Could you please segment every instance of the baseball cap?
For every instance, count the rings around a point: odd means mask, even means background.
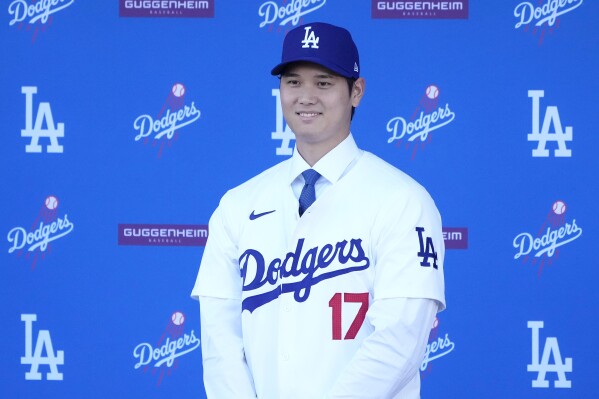
[[[301,61],[311,62],[321,65],[342,76],[355,79],[359,78],[359,57],[357,48],[348,30],[326,23],[316,22],[299,26],[288,32],[284,39],[281,62],[272,69],[271,75],[280,75],[284,69],[289,63]]]

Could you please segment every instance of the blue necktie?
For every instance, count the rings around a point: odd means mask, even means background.
[[[301,192],[299,199],[299,205],[300,203],[299,212],[300,216],[310,207],[315,200],[315,189],[314,185],[321,175],[313,169],[309,169],[301,173],[305,180],[305,184]]]

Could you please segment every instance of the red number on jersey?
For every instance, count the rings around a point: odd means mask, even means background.
[[[344,338],[346,340],[355,338],[363,323],[368,309],[369,299],[369,293],[336,293],[329,302],[329,305],[332,309],[332,340],[342,340],[342,314],[343,302],[350,303],[362,303]]]

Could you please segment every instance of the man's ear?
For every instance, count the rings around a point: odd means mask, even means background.
[[[351,93],[351,102],[353,107],[357,107],[359,104],[365,92],[365,79],[361,77],[354,82]]]

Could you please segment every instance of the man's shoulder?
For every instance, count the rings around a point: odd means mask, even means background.
[[[363,178],[366,179],[381,189],[388,191],[399,191],[426,192],[426,189],[417,181],[409,175],[398,168],[379,157],[365,150],[362,158],[361,167],[359,171]]]

